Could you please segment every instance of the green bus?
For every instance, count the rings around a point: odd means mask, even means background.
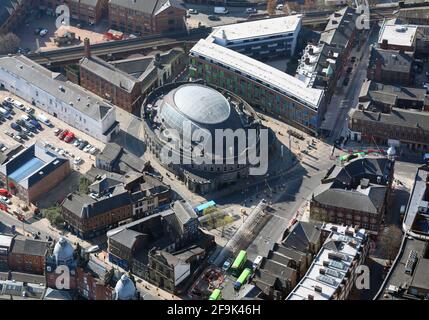
[[[242,250],[241,250],[234,261],[232,266],[231,267],[232,273],[233,275],[238,276],[240,273],[244,265],[247,260],[247,255],[246,251]]]
[[[220,289],[214,289],[214,290],[211,294],[209,298],[209,300],[221,300],[222,296],[221,291]]]
[[[234,285],[234,289],[237,290],[239,290],[241,286],[245,283],[250,276],[252,272],[251,269],[247,268],[245,268],[238,279],[237,280]]]

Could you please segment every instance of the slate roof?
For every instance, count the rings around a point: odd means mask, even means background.
[[[405,73],[409,73],[412,71],[413,53],[411,52],[401,52],[394,50],[390,50],[371,47],[369,61],[369,69],[375,68],[377,62],[381,62],[381,70],[395,72]]]
[[[282,242],[283,247],[291,248],[295,250],[300,252],[307,253],[308,249],[309,243],[318,243],[321,233],[320,228],[318,229],[315,228],[315,224],[302,221],[298,221],[290,232]]]
[[[142,233],[126,228],[128,229],[123,229],[109,236],[109,238],[118,243],[131,250],[133,247],[136,241],[139,236],[143,235]]]
[[[187,224],[190,220],[196,219],[198,218],[196,214],[193,209],[188,202],[184,201],[175,201],[173,204],[173,211],[174,211],[177,218],[180,222],[183,225]]]
[[[119,185],[113,188],[111,196],[104,196],[99,198],[95,200],[87,195],[80,195],[76,193],[68,195],[63,202],[62,206],[69,211],[81,219],[87,219],[104,213],[110,211],[114,208],[119,208],[131,204],[132,202],[131,196],[128,191],[124,189],[122,185]]]
[[[64,290],[60,290],[49,288],[47,288],[43,298],[43,300],[72,300],[72,298],[69,292]]]
[[[354,9],[350,7],[346,7],[330,15],[329,21],[324,31],[321,35],[320,42],[324,43],[341,48],[345,48],[347,45],[353,32],[356,27],[356,21],[357,15]]]
[[[73,103],[73,108],[85,115],[97,121],[102,120],[111,110],[115,108],[112,104],[77,85],[65,79],[61,74],[53,72],[36,63],[24,56],[14,56],[12,57],[4,57],[0,58],[0,67],[5,69],[34,85],[46,92],[50,94],[55,98],[68,104],[71,102]],[[63,91],[59,90],[62,86]]]
[[[11,252],[13,254],[18,254],[27,255],[38,256],[45,257],[47,252],[48,246],[48,242],[26,238],[26,237],[18,235],[14,239],[14,240]]]
[[[351,118],[366,121],[377,123],[383,123],[394,126],[412,128],[420,128],[427,131],[429,130],[429,113],[427,112],[412,110],[408,110],[397,108],[393,108],[392,112],[388,113],[374,112],[368,111],[362,112],[362,110],[355,109],[350,115]]]
[[[126,8],[134,11],[138,11],[143,13],[152,15],[160,13],[162,10],[159,9],[165,9],[171,6],[177,7],[183,9],[183,6],[181,2],[176,0],[110,0],[109,3],[110,4]]]
[[[81,59],[80,64],[81,67],[111,83],[117,87],[121,88],[130,93],[134,88],[138,84],[135,78],[122,71],[115,68],[115,67],[101,59],[95,56],[91,56],[90,58],[85,57]]]
[[[366,80],[363,84],[361,88],[359,99],[362,100],[368,100],[378,102],[395,106],[398,100],[403,100],[409,102],[409,108],[413,108],[413,102],[420,102],[424,105],[429,105],[429,97],[427,94],[426,89],[421,88],[407,87],[399,85],[390,85],[377,82],[370,80]]]

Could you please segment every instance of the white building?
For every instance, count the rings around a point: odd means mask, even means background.
[[[256,58],[283,56],[290,56],[294,54],[298,35],[301,29],[302,21],[302,15],[289,16],[245,22],[217,27],[209,36],[207,40],[228,48],[232,49],[237,52]]]
[[[118,132],[119,128],[119,124],[116,120],[116,113],[115,106],[90,92],[66,80],[61,74],[53,72],[41,66],[24,56],[0,57],[0,87],[7,90],[75,128],[103,142],[109,142],[113,134]]]
[[[356,278],[356,268],[360,265],[364,263],[368,252],[368,233],[363,229],[358,229],[328,223],[323,225],[321,229],[323,233],[329,233],[322,247],[314,259],[306,274],[285,300],[344,300],[347,298],[354,286]]]
[[[395,18],[384,22],[379,33],[378,44],[382,49],[391,49],[398,50],[402,49],[406,51],[414,51],[416,44],[418,26],[414,25],[404,24],[398,24],[398,22]]]

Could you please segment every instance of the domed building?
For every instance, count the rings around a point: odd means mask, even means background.
[[[218,189],[244,178],[248,178],[250,165],[247,155],[249,149],[258,149],[261,125],[261,121],[251,106],[242,99],[228,91],[194,82],[170,83],[153,91],[146,99],[143,106],[142,116],[145,120],[145,136],[148,149],[154,154],[162,165],[182,179],[190,190],[202,194]],[[216,140],[217,134],[226,130],[243,133],[245,145],[240,144],[237,139],[231,140],[233,144],[229,146],[224,142],[221,148],[217,147]],[[256,132],[255,139],[248,139],[250,128]]]
[[[132,300],[136,298],[136,289],[134,284],[130,278],[124,273],[121,277],[116,284],[114,291],[114,299],[117,300]]]
[[[53,251],[53,255],[55,259],[56,265],[67,265],[67,266],[73,263],[74,259],[74,251],[73,247],[64,237],[60,237],[59,241],[56,244]]]

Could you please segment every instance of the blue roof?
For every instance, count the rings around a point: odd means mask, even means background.
[[[33,157],[30,159],[21,166],[19,167],[9,175],[9,178],[15,181],[15,182],[19,182],[28,176],[41,168],[45,165],[45,162],[36,157]]]
[[[216,203],[212,200],[210,201],[209,201],[196,207],[195,210],[198,212],[200,212],[208,208],[216,205]]]

